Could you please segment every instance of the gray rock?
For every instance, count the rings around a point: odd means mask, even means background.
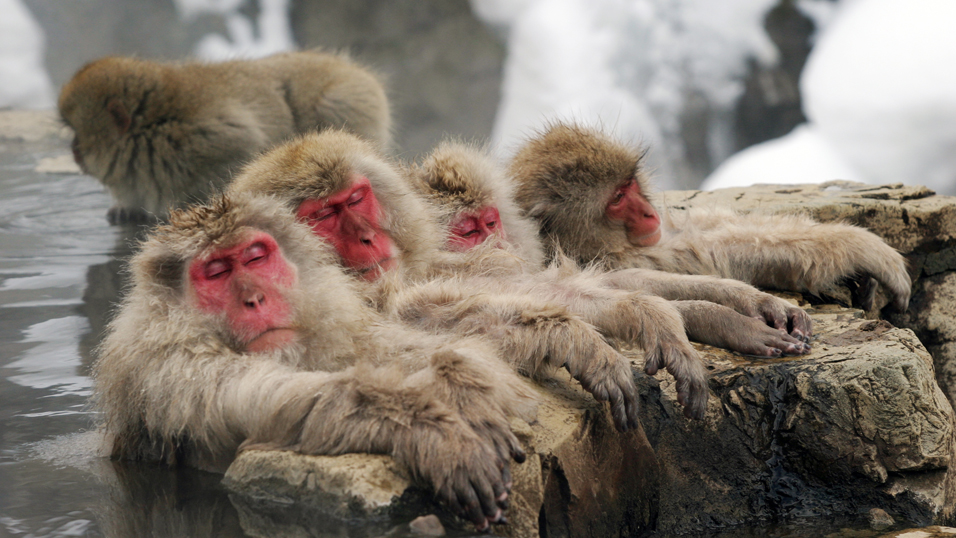
[[[875,530],[883,530],[894,525],[895,521],[888,513],[878,508],[873,508],[868,513],[868,519],[871,528]]]

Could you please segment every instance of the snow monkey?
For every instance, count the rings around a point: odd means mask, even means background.
[[[683,330],[681,316],[667,301],[645,294],[608,289],[570,295],[557,285],[539,293],[540,281],[513,277],[518,258],[504,250],[490,248],[462,254],[441,251],[444,232],[431,217],[429,205],[414,193],[399,169],[366,141],[340,130],[302,135],[271,150],[244,168],[229,188],[229,192],[267,194],[284,201],[295,215],[334,247],[342,263],[362,282],[382,313],[424,329],[491,335],[518,371],[531,376],[555,367],[564,367],[599,401],[609,401],[616,428],[625,431],[638,425],[638,398],[630,362],[607,341],[601,332],[641,346],[646,354],[645,370],[652,374],[665,367],[675,376],[679,400],[688,416],[703,417],[708,394],[705,369]]]
[[[685,274],[712,275],[740,280],[759,287],[814,293],[827,292],[847,278],[862,278],[857,300],[866,311],[872,308],[878,282],[884,287],[896,309],[905,310],[910,298],[911,284],[903,257],[875,234],[855,226],[839,223],[819,223],[806,216],[706,211],[689,211],[679,219],[671,217],[663,220],[649,198],[649,182],[641,168],[642,151],[618,142],[596,130],[568,124],[554,124],[519,150],[509,167],[516,182],[516,200],[525,213],[539,223],[541,236],[552,253],[558,248],[582,264],[598,263],[609,269],[645,268]]]
[[[525,457],[507,422],[510,416],[527,417],[535,402],[525,382],[500,360],[494,347],[475,337],[453,337],[415,330],[386,321],[359,295],[355,280],[343,272],[333,251],[273,199],[217,196],[206,205],[171,212],[169,223],[154,230],[131,261],[133,286],[111,324],[94,367],[94,402],[103,413],[106,438],[113,457],[189,465],[222,472],[240,450],[267,449],[329,455],[356,452],[389,454],[408,467],[415,478],[433,489],[440,499],[481,529],[501,520],[510,485],[509,460],[522,461]]]
[[[598,286],[646,291],[675,301],[673,305],[681,312],[688,335],[694,340],[747,354],[761,356],[808,353],[812,322],[804,310],[738,281],[707,276],[678,275],[645,269],[628,269],[604,273],[592,271]],[[448,225],[449,233],[446,249],[457,251],[475,248],[491,237],[500,246],[502,242],[509,244],[533,266],[541,266],[542,248],[535,222],[522,216],[513,199],[512,183],[488,151],[472,144],[444,141],[420,163],[408,170],[412,186],[435,205],[440,220]],[[556,279],[570,270],[559,271],[551,269],[538,273],[545,279]],[[575,262],[559,256],[559,261],[573,266]]]
[[[262,59],[207,63],[164,64],[128,57],[105,57],[83,66],[63,88],[59,98],[59,114],[76,135],[72,143],[74,158],[84,172],[96,177],[108,188],[115,202],[107,215],[111,223],[163,219],[169,208],[201,200],[222,187],[239,167],[252,156],[297,133],[333,126],[347,128],[383,147],[390,143],[391,118],[384,87],[374,74],[341,55],[313,51],[281,53]]]

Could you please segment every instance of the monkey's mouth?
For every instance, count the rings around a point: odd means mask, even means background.
[[[295,329],[286,327],[270,328],[246,343],[245,348],[246,352],[252,352],[257,353],[270,351],[284,347],[296,339],[298,334]]]
[[[662,236],[662,232],[660,226],[656,230],[648,234],[641,236],[633,236],[628,233],[628,241],[631,245],[641,247],[649,247],[657,244],[660,240]]]
[[[387,257],[375,263],[359,268],[354,269],[362,279],[369,281],[377,280],[381,275],[393,269],[397,266],[397,260],[393,257]]]

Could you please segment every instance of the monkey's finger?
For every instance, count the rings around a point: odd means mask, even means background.
[[[497,495],[495,495],[493,485],[482,478],[472,479],[471,484],[479,502],[484,515],[489,521],[494,522],[498,520],[502,515],[502,511],[497,505]]]
[[[458,490],[458,502],[462,509],[460,515],[472,523],[478,531],[485,531],[490,525],[487,518],[484,513],[480,502],[475,492],[471,487],[463,486]]]
[[[660,369],[664,367],[664,360],[662,354],[658,353],[653,353],[646,356],[644,369],[645,373],[654,376]]]
[[[511,472],[510,471],[510,466],[507,465],[502,469],[501,474],[502,484],[506,492],[510,492],[513,485]]]

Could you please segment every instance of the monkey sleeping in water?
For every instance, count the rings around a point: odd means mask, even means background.
[[[188,465],[221,473],[241,450],[262,449],[331,455],[353,452],[390,454],[438,498],[481,530],[502,521],[511,483],[509,461],[522,461],[525,456],[509,425],[509,416],[528,416],[534,405],[533,393],[496,354],[495,348],[481,339],[414,330],[384,319],[361,298],[356,280],[341,271],[334,252],[272,199],[231,197],[171,213],[169,223],[154,230],[131,261],[132,287],[110,325],[94,366],[94,401],[101,414],[112,457]]]
[[[296,133],[329,127],[345,128],[383,147],[390,143],[391,120],[388,102],[381,82],[373,73],[343,56],[313,51],[283,53],[256,60],[239,60],[220,63],[158,63],[134,58],[108,57],[87,64],[62,88],[58,105],[62,120],[74,130],[73,155],[80,169],[102,181],[115,200],[107,215],[110,223],[163,219],[170,208],[203,200],[224,185],[243,163],[258,153]]]

